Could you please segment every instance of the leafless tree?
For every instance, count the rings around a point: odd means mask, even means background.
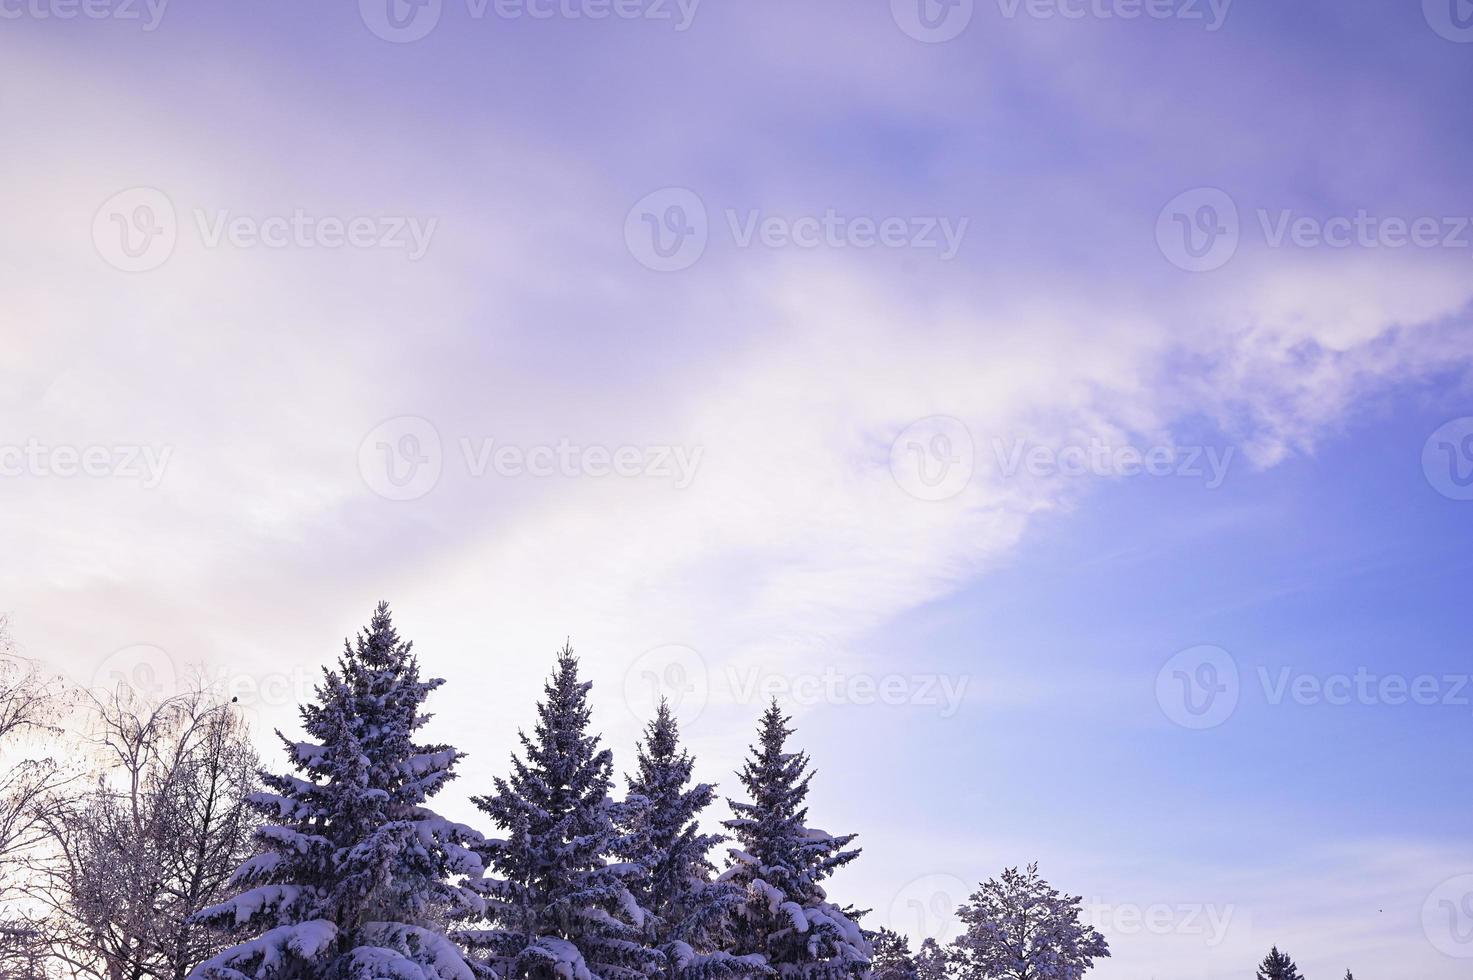
[[[33,894],[47,907],[54,961],[71,977],[95,980],[183,980],[192,967],[218,949],[219,938],[189,921],[195,912],[226,897],[231,872],[251,853],[255,823],[245,800],[254,787],[257,760],[242,718],[232,705],[217,703],[203,689],[152,703],[124,688],[94,701],[91,740],[101,764],[91,789],[53,809],[47,823],[54,850],[38,868],[41,873]]]
[[[37,664],[16,655],[5,620],[0,617],[0,975],[10,980],[30,980],[44,976],[45,932],[35,914],[35,906],[26,900],[26,865],[46,839],[49,822],[60,794],[72,774],[70,768],[57,760],[55,749],[61,730],[60,722],[69,705],[67,690],[58,679],[47,675]]]

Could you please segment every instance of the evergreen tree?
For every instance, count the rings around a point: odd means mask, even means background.
[[[950,980],[952,972],[950,958],[945,950],[934,938],[928,937],[922,943],[915,957],[917,976],[917,980]]]
[[[918,965],[911,952],[908,939],[904,936],[882,926],[872,937],[871,980],[919,980]]]
[[[1292,959],[1286,954],[1280,952],[1275,944],[1259,966],[1257,976],[1258,980],[1304,980]]]
[[[728,801],[736,816],[724,823],[742,846],[730,849],[732,864],[721,880],[740,886],[745,895],[733,925],[733,952],[739,955],[759,955],[783,978],[816,979],[858,977],[869,971],[870,945],[848,911],[829,902],[820,883],[861,852],[845,849],[855,835],[836,837],[806,826],[807,809],[804,804],[812,775],[806,753],[786,751],[786,740],[793,732],[775,700],[761,718],[757,741],[739,777],[751,800]]]
[[[670,975],[688,978],[760,971],[760,966],[720,951],[725,924],[742,894],[734,885],[712,881],[716,869],[707,856],[711,848],[727,839],[724,835],[700,833],[699,816],[715,799],[714,787],[705,783],[690,785],[694,761],[680,746],[678,724],[663,698],[638,750],[637,775],[627,778],[628,797],[620,813],[624,833],[623,856],[644,871],[630,887],[640,905],[647,911],[645,936],[665,955]]]
[[[250,938],[206,961],[190,975],[202,980],[471,980],[480,974],[444,934],[444,926],[480,906],[476,895],[450,882],[453,875],[481,873],[481,862],[473,849],[482,839],[471,829],[448,822],[423,805],[450,780],[462,754],[448,744],[418,745],[413,734],[430,719],[420,707],[443,680],[422,680],[410,644],[398,638],[386,603],[379,603],[367,631],[359,634],[316,688],[316,701],[300,708],[304,728],[314,742],[291,742],[279,733],[297,775],[261,774],[268,791],[252,795],[251,801],[267,821],[257,834],[261,850],[238,869],[232,883],[245,891],[232,900],[200,912],[198,920]]]
[[[645,869],[633,863],[611,863],[607,858],[627,848],[614,823],[619,810],[609,798],[613,765],[611,751],[599,748],[599,736],[590,733],[589,684],[578,679],[578,662],[570,647],[563,648],[538,708],[533,735],[518,734],[525,758],[511,757],[511,778],[495,780],[495,792],[472,800],[507,837],[488,842],[483,852],[493,874],[471,884],[484,898],[489,928],[462,931],[457,936],[502,977],[512,980],[634,980],[655,974],[665,957],[647,944],[644,931],[646,914],[629,887],[645,876]]]
[[[1080,898],[1062,894],[1039,876],[1037,864],[1030,864],[1024,873],[1015,868],[1006,869],[1000,879],[988,880],[957,912],[968,930],[953,943],[953,956],[962,980],[1078,980],[1097,958],[1110,956],[1107,942],[1093,927],[1080,922]]]

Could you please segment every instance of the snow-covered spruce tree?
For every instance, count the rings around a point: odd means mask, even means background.
[[[909,941],[905,936],[882,926],[873,936],[871,941],[873,952],[871,959],[871,980],[918,980],[918,968],[916,960],[910,949]]]
[[[1260,964],[1257,973],[1258,980],[1304,980],[1293,960],[1286,954],[1279,951],[1276,944]]]
[[[742,846],[730,849],[732,863],[720,880],[740,887],[745,893],[733,923],[731,952],[737,955],[760,955],[780,977],[807,980],[830,980],[863,976],[869,969],[871,946],[849,912],[829,902],[820,882],[859,855],[859,850],[844,850],[856,835],[836,836],[805,826],[808,811],[804,804],[812,775],[806,753],[787,751],[786,740],[793,732],[775,700],[761,717],[757,743],[751,747],[748,761],[738,775],[749,796],[749,801],[728,800],[736,817],[724,823]]]
[[[1078,980],[1096,959],[1110,956],[1106,940],[1091,927],[1080,922],[1080,897],[1063,895],[1039,876],[1036,862],[1021,873],[1015,867],[1005,870],[1000,879],[987,880],[957,912],[967,929],[952,945],[960,980]]]
[[[691,784],[694,761],[680,746],[678,724],[663,698],[637,749],[637,774],[626,778],[628,796],[620,811],[620,825],[624,835],[621,856],[644,872],[629,884],[640,905],[647,911],[645,935],[666,957],[666,974],[686,980],[767,972],[759,963],[723,951],[725,927],[743,892],[734,885],[713,881],[716,869],[707,856],[712,847],[728,839],[724,835],[701,833],[698,816],[715,800],[715,787],[706,783]]]
[[[934,938],[928,937],[922,943],[915,957],[917,980],[951,980],[952,972],[951,956]]]
[[[194,969],[194,980],[470,980],[481,975],[445,935],[446,926],[479,908],[478,896],[451,882],[456,875],[481,873],[478,833],[445,820],[423,805],[450,780],[461,753],[449,746],[416,744],[413,734],[430,718],[420,707],[442,680],[422,680],[410,644],[398,638],[386,604],[379,604],[368,627],[323,676],[314,701],[301,707],[302,724],[312,742],[293,742],[278,733],[299,776],[261,773],[268,791],[251,798],[268,823],[257,833],[262,851],[242,865],[232,881],[244,891],[234,899],[199,913],[199,920],[231,931],[244,940]]]
[[[525,759],[512,755],[510,779],[496,779],[494,793],[472,799],[506,836],[486,843],[483,851],[489,871],[486,877],[469,883],[484,899],[487,928],[459,930],[457,937],[486,965],[508,980],[633,980],[657,974],[665,958],[649,945],[644,933],[646,914],[629,887],[645,873],[638,865],[609,860],[624,849],[614,821],[620,810],[609,798],[613,767],[611,751],[599,748],[599,736],[590,732],[589,684],[578,679],[578,661],[569,647],[563,648],[538,708],[534,734],[519,733]]]

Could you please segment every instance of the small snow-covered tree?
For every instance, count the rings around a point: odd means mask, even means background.
[[[952,945],[962,980],[1078,980],[1096,959],[1110,956],[1106,941],[1093,927],[1080,922],[1081,898],[1062,894],[1039,876],[1036,862],[1020,873],[1015,867],[1005,870],[1000,878],[985,882],[957,912],[967,929]]]
[[[759,964],[732,956],[721,949],[726,921],[742,894],[734,885],[713,881],[716,869],[707,856],[711,848],[727,839],[724,835],[701,833],[698,816],[715,800],[715,787],[705,783],[691,784],[694,761],[680,745],[678,725],[666,701],[662,699],[637,751],[637,772],[626,779],[628,795],[619,815],[624,836],[622,857],[643,870],[629,885],[640,905],[647,911],[645,935],[665,955],[668,974],[688,978],[762,972]]]
[[[835,836],[806,826],[806,800],[812,775],[806,753],[788,751],[786,741],[793,732],[775,700],[761,717],[757,742],[750,748],[750,757],[738,775],[750,798],[745,801],[727,800],[736,816],[724,824],[742,846],[730,849],[732,864],[720,880],[739,886],[745,894],[733,925],[733,952],[738,955],[759,955],[782,977],[821,980],[862,976],[868,971],[872,947],[848,911],[830,902],[820,882],[859,855],[859,849],[845,850],[856,835]]]
[[[563,648],[538,708],[533,735],[519,734],[525,759],[513,754],[511,778],[495,780],[495,793],[472,798],[506,836],[483,847],[490,874],[470,884],[483,897],[488,928],[461,930],[456,936],[500,976],[512,980],[638,980],[658,972],[665,958],[649,945],[644,931],[646,914],[630,889],[647,871],[638,865],[609,860],[625,848],[614,821],[620,810],[609,798],[612,781],[612,752],[599,746],[599,736],[590,732],[589,684],[578,679],[578,661],[570,647]]]
[[[268,822],[257,833],[262,852],[246,861],[234,875],[233,885],[244,890],[233,899],[200,912],[198,920],[247,938],[201,964],[190,976],[196,980],[473,980],[478,974],[444,933],[446,925],[480,908],[476,896],[452,882],[455,876],[482,871],[474,846],[482,840],[471,828],[449,822],[424,806],[452,777],[462,753],[447,744],[417,744],[414,734],[429,720],[422,703],[443,681],[421,679],[417,660],[393,627],[387,604],[379,604],[368,627],[324,675],[313,702],[301,707],[302,725],[313,741],[293,742],[278,734],[298,775],[261,773],[268,791],[251,798]]]
[[[933,938],[927,937],[922,943],[915,957],[917,980],[952,980],[952,959],[947,950]]]
[[[871,941],[873,953],[871,960],[871,980],[919,980],[918,965],[911,951],[908,939],[903,935],[882,926],[874,935]]]
[[[1304,980],[1293,960],[1287,954],[1280,952],[1275,944],[1260,964],[1257,973],[1258,980]]]

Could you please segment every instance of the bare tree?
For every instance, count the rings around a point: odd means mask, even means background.
[[[69,779],[69,769],[56,759],[54,742],[61,732],[60,721],[69,704],[67,691],[58,679],[47,675],[36,663],[16,656],[5,619],[0,618],[0,975],[10,980],[28,980],[44,976],[45,933],[25,895],[26,865],[46,839],[48,822],[60,792]]]
[[[43,876],[33,894],[48,907],[53,955],[74,977],[101,980],[183,980],[192,967],[218,949],[219,938],[189,922],[195,912],[226,897],[231,873],[251,852],[255,821],[245,801],[255,784],[256,757],[241,717],[231,704],[218,704],[200,690],[154,703],[122,689],[94,703],[92,739],[103,766],[91,790],[55,809],[47,822],[55,852],[40,867]]]

